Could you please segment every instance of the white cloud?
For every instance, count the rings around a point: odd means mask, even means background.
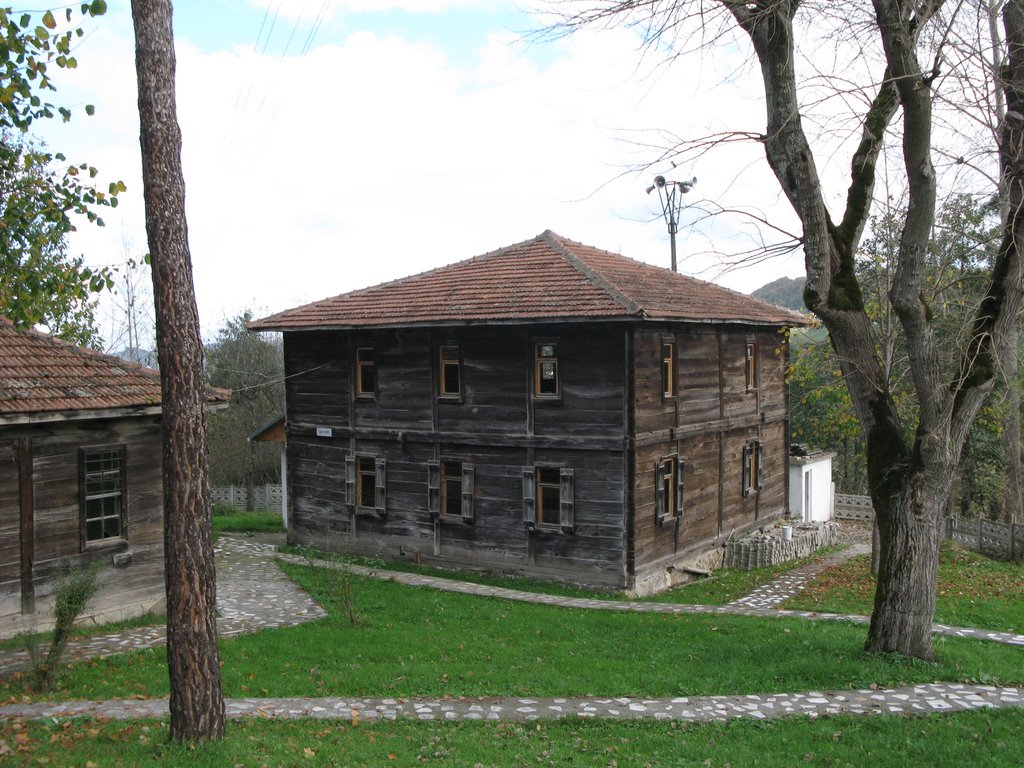
[[[703,71],[676,67],[639,80],[635,38],[622,31],[579,35],[545,45],[542,56],[504,31],[497,31],[457,57],[428,42],[361,31],[323,41],[303,57],[258,55],[248,48],[207,53],[181,38],[178,43],[178,111],[182,132],[191,249],[201,318],[206,335],[243,308],[272,311],[439,266],[533,236],[548,228],[574,239],[668,266],[668,242],[655,199],[643,193],[654,171],[671,171],[667,163],[639,174],[628,168],[655,159],[646,129],[670,126],[688,138],[722,126],[760,128],[765,123],[756,88],[707,88],[708,80],[721,78],[709,63]],[[97,104],[98,116],[55,141],[130,185],[105,232],[85,229],[74,241],[93,264],[119,261],[124,233],[141,249],[145,244],[131,37],[121,24],[111,24],[91,37],[75,87]],[[699,176],[691,201],[709,199],[726,206],[755,201],[754,189],[770,189],[759,205],[777,207],[777,186],[764,168],[762,149],[756,146],[723,150],[677,170],[680,177]],[[713,277],[715,261],[691,256],[694,250],[739,248],[737,225],[680,233],[681,270]],[[802,268],[797,260],[723,278],[730,286],[749,289]]]
[[[321,15],[327,18],[335,18],[345,13],[385,13],[395,11],[402,11],[415,14],[439,14],[454,10],[472,8],[495,8],[505,4],[491,0],[250,0],[253,7],[265,12],[270,17],[278,16],[288,19],[300,19],[311,20]]]

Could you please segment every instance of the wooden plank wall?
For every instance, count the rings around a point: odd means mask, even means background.
[[[19,482],[18,441],[13,439],[0,440],[0,595],[5,596],[12,595],[20,611],[20,505]]]
[[[475,326],[447,329],[390,331],[286,332],[285,338],[288,404],[288,441],[291,541],[328,549],[462,566],[497,569],[612,586],[624,584],[625,328],[617,323],[588,326]],[[543,464],[574,469],[576,530],[572,533],[528,533],[522,514],[522,467]],[[427,511],[427,464],[441,458],[475,465],[474,523],[434,522]],[[385,517],[350,513],[345,503],[345,459],[353,453],[387,460],[387,511]],[[534,339],[558,340],[562,396],[558,402],[535,402],[530,396]],[[461,353],[462,395],[457,402],[436,398],[436,354],[439,344],[458,344]],[[351,393],[353,349],[366,344],[375,347],[378,388],[374,400],[355,399]]]
[[[634,336],[636,397],[635,537],[637,572],[650,572],[712,545],[731,533],[744,531],[780,516],[785,511],[788,449],[787,408],[785,380],[786,342],[782,333],[750,327],[642,327]],[[681,520],[658,522],[655,509],[655,468],[658,461],[677,453],[685,462],[685,487]],[[751,439],[763,442],[763,488],[757,493],[744,497],[742,483],[743,448]],[[664,340],[675,341],[677,350],[677,397],[665,398],[662,393],[661,346]],[[759,387],[752,392],[746,388],[745,359],[747,340],[758,343]]]
[[[35,531],[33,574],[35,596],[43,602],[36,613],[47,612],[46,601],[52,594],[55,578],[69,567],[101,563],[101,590],[90,606],[87,615],[125,610],[133,605],[149,605],[163,598],[163,510],[159,419],[155,416],[78,422],[66,422],[6,428],[0,447],[0,532],[4,542],[0,549],[0,633],[25,620],[21,615],[20,586],[16,578],[18,530],[11,527],[11,514],[17,524],[18,499],[11,496],[10,471],[17,477],[17,466],[11,463],[9,450],[14,438],[31,437]],[[125,541],[82,548],[80,525],[79,449],[86,446],[124,445],[127,464],[125,498],[127,506]],[[115,569],[111,562],[114,553],[131,551],[132,563]],[[8,532],[13,534],[14,549],[8,552]],[[12,489],[17,496],[17,482]]]

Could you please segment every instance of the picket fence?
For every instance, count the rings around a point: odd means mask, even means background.
[[[974,520],[966,520],[952,516],[944,518],[943,537],[971,550],[1006,559],[1024,559],[1024,524],[1007,524],[980,519]],[[870,497],[841,494],[835,494],[835,518],[840,519],[855,520],[869,522],[874,521],[874,512]]]
[[[282,487],[278,484],[265,484],[253,487],[253,509],[259,511],[280,512],[282,504]],[[211,488],[212,502],[227,502],[240,509],[246,509],[248,498],[246,486],[215,486]]]

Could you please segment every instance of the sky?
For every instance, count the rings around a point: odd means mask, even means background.
[[[175,5],[178,119],[181,126],[190,247],[201,324],[207,341],[226,320],[249,308],[258,316],[442,266],[534,237],[548,228],[569,238],[667,268],[670,258],[669,239],[656,194],[645,193],[655,174],[699,181],[687,197],[678,239],[680,271],[747,292],[779,277],[803,274],[800,254],[724,271],[719,254],[751,249],[760,236],[755,226],[737,215],[707,220],[697,214],[706,205],[758,210],[783,227],[795,228],[758,146],[731,144],[673,168],[658,150],[665,132],[690,138],[724,130],[762,131],[765,123],[760,78],[741,49],[723,46],[714,57],[685,57],[668,66],[657,52],[644,53],[633,31],[595,30],[542,41],[530,34],[551,19],[505,0],[184,0]],[[79,68],[58,74],[55,101],[77,110],[71,124],[44,126],[43,139],[74,161],[94,164],[103,183],[122,179],[127,186],[117,209],[104,211],[105,228],[81,223],[70,244],[89,264],[115,266],[146,252],[130,3],[110,0],[107,15],[86,23],[87,33],[75,50]],[[102,334],[109,340],[117,335],[118,310],[109,301],[104,304]],[[95,105],[95,116],[85,117],[84,105]]]

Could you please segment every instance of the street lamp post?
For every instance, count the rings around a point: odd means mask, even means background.
[[[696,176],[687,181],[668,181],[663,175],[659,175],[654,178],[654,183],[645,190],[649,194],[657,188],[660,203],[670,236],[671,254],[671,271],[677,271],[676,235],[678,230],[679,215],[682,207],[682,195],[690,191],[697,181]]]

